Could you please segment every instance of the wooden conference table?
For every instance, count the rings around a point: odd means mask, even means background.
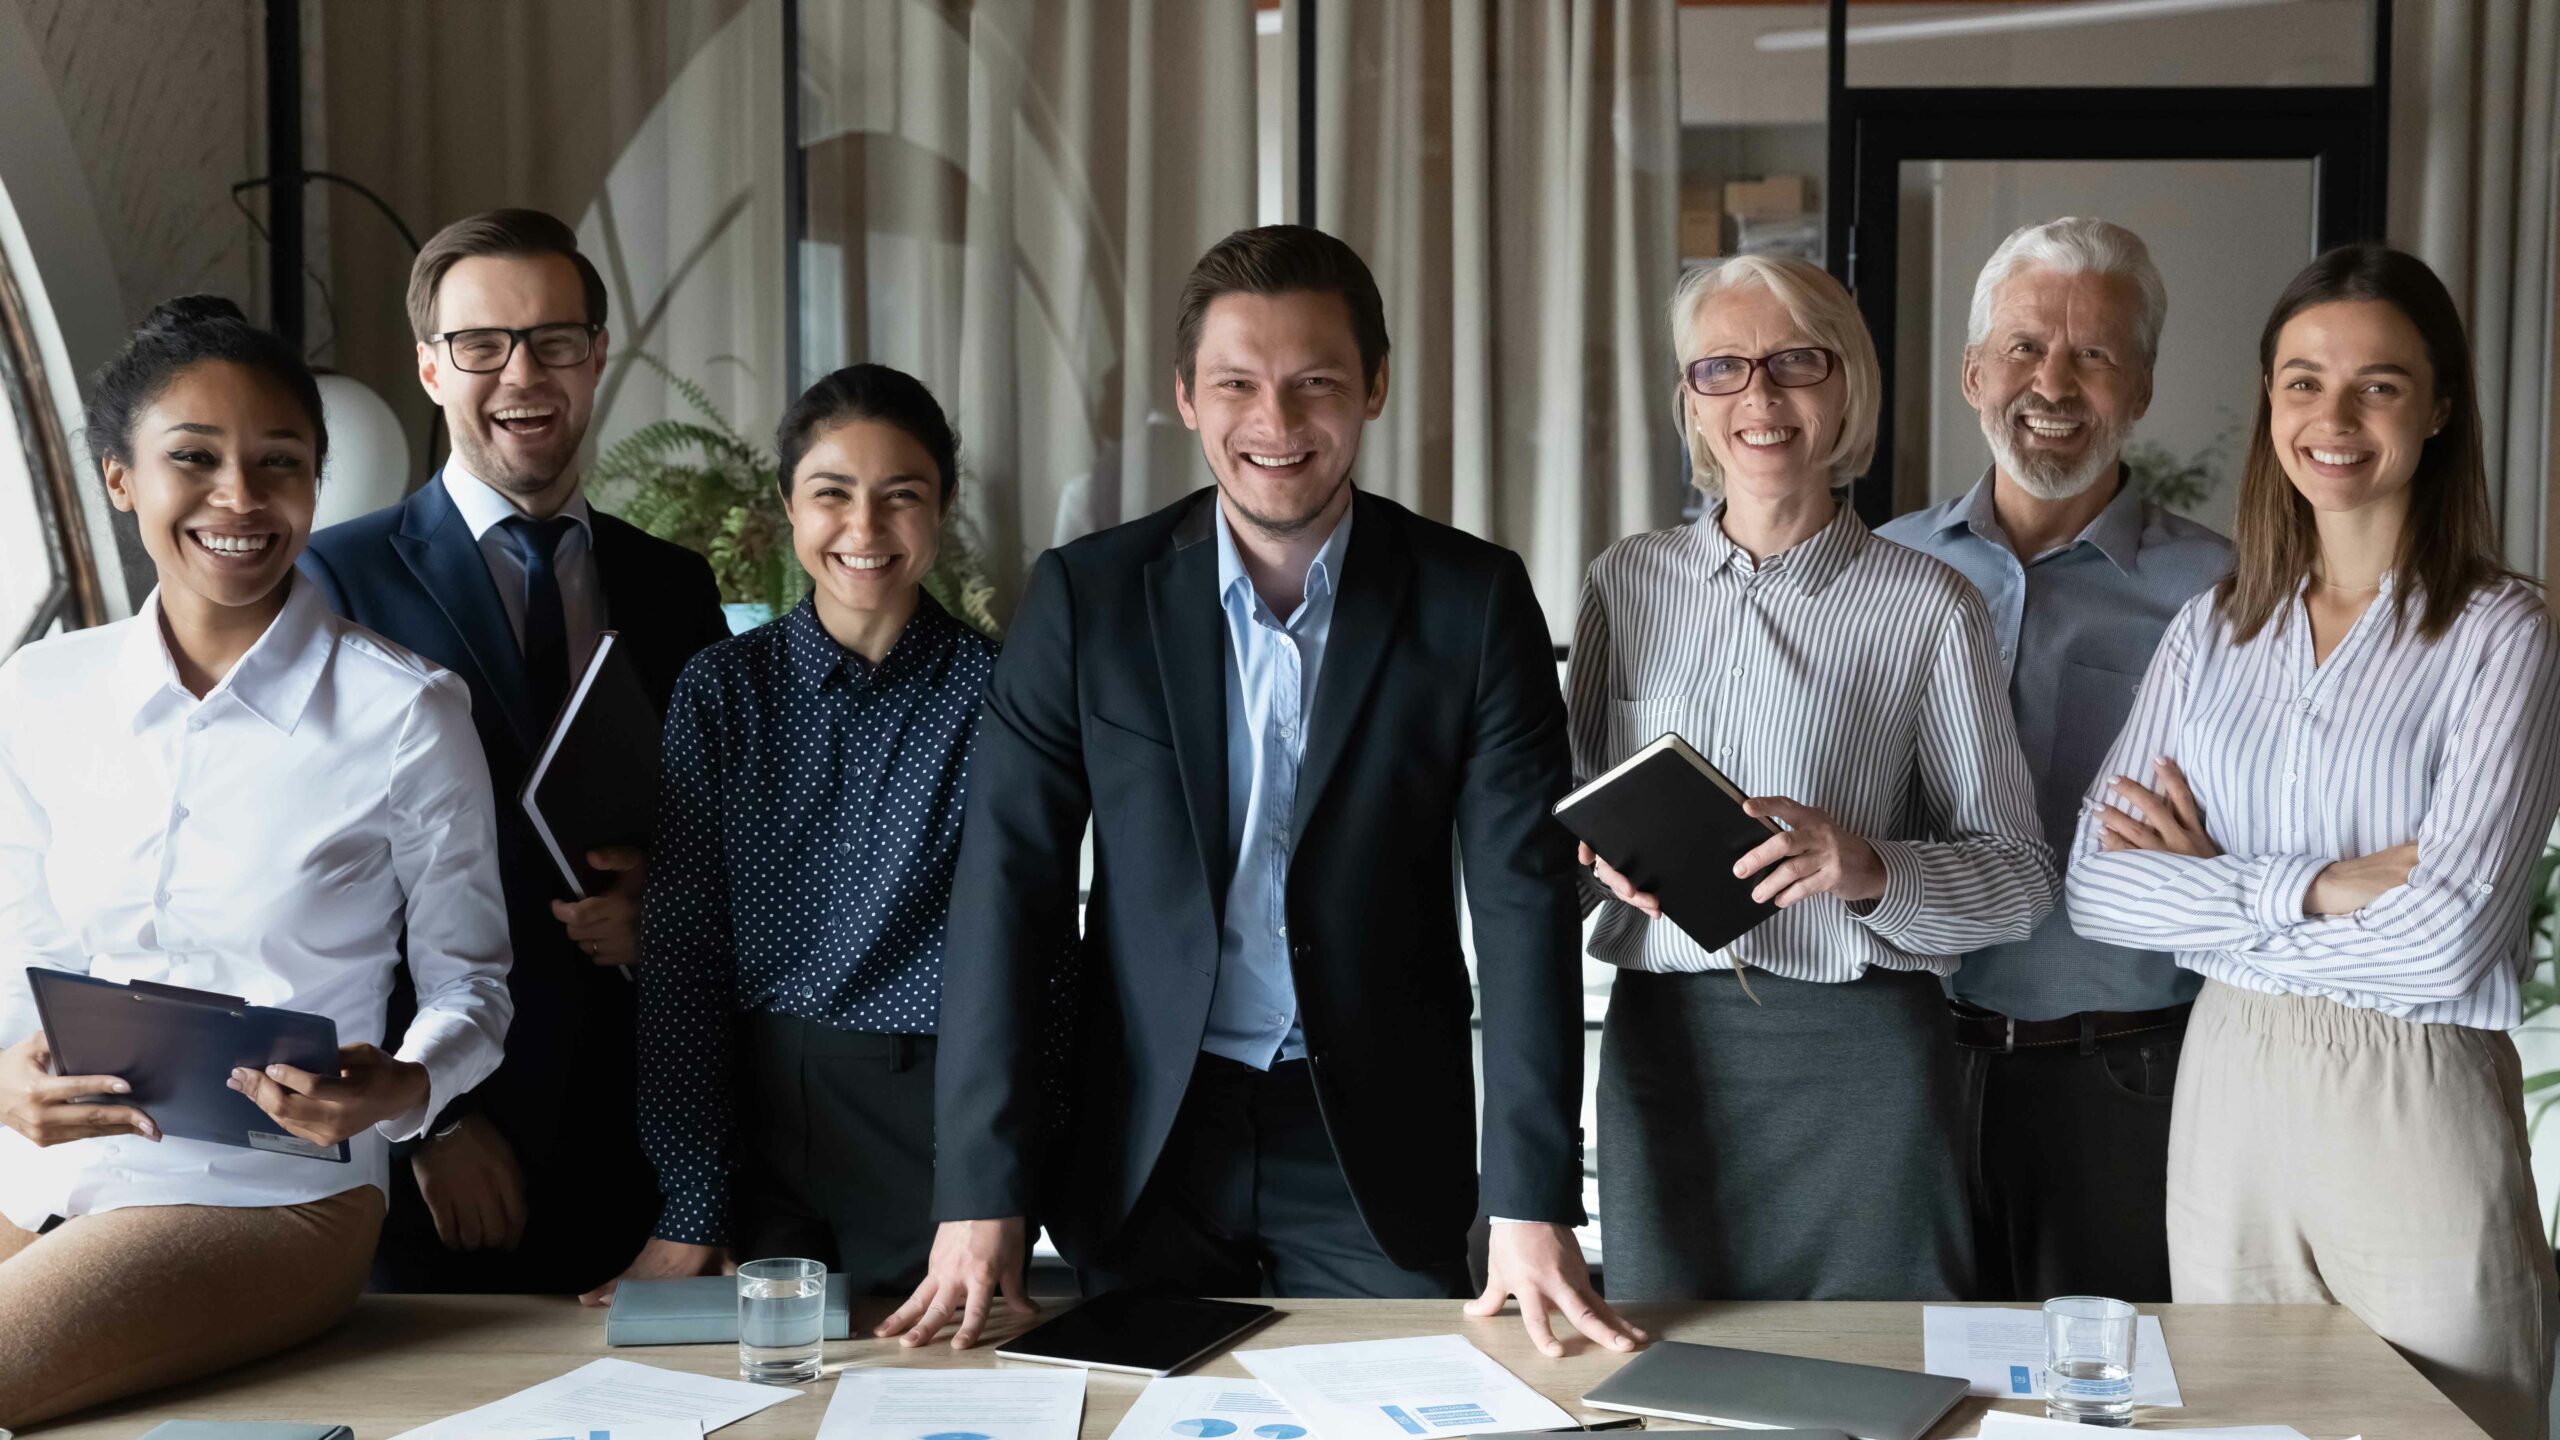
[[[280,1420],[351,1424],[359,1440],[374,1440],[511,1394],[606,1355],[707,1374],[734,1375],[734,1346],[604,1347],[602,1313],[556,1298],[369,1296],[337,1331],[288,1356],[23,1432],[31,1440],[128,1440],[165,1419]],[[2137,1432],[2212,1425],[2288,1424],[2315,1440],[2476,1440],[2481,1432],[2344,1308],[2307,1306],[2145,1306],[2161,1317],[2186,1406],[2136,1412]],[[1918,1370],[1923,1359],[1919,1305],[1906,1303],[1739,1303],[1631,1307],[1629,1314],[1661,1337]],[[1247,1348],[1444,1333],[1460,1333],[1575,1415],[1579,1395],[1622,1363],[1613,1353],[1575,1341],[1561,1360],[1538,1356],[1515,1314],[1472,1322],[1454,1301],[1279,1301],[1285,1314],[1244,1342]],[[892,1342],[854,1340],[827,1345],[829,1364],[949,1367],[999,1364],[988,1347],[957,1353],[946,1344],[905,1351]],[[717,1432],[722,1440],[814,1436],[833,1386],[823,1378],[802,1396]],[[1143,1378],[1096,1372],[1090,1378],[1082,1435],[1106,1438],[1144,1384]],[[1931,1435],[1973,1437],[1989,1401],[1968,1398]],[[1232,1354],[1222,1354],[1192,1373],[1244,1376]],[[888,1306],[857,1303],[855,1335],[863,1335]],[[1654,1420],[1655,1429],[1696,1428]]]

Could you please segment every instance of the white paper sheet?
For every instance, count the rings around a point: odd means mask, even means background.
[[[1923,1306],[1924,1370],[1930,1374],[1966,1378],[1971,1384],[1969,1394],[2007,1399],[2040,1399],[2045,1353],[2044,1319],[2040,1310]],[[2137,1320],[2134,1363],[2134,1403],[2139,1406],[2183,1407],[2183,1402],[2160,1324],[2156,1316],[2140,1315]]]
[[[1403,1339],[1239,1351],[1236,1358],[1324,1440],[1410,1440],[1417,1436],[1463,1436],[1488,1432],[1570,1427],[1573,1418],[1457,1334]]]
[[[842,1371],[818,1431],[819,1440],[1078,1440],[1087,1372],[1076,1368],[970,1369],[963,1370],[876,1368]]]
[[[2065,1437],[2087,1437],[2087,1427],[2040,1417],[2001,1411],[1986,1412],[1979,1434],[1982,1440],[2000,1440],[2003,1436],[2020,1440],[2061,1440]],[[2302,1433],[2288,1425],[2267,1425],[2176,1430],[2177,1440],[2306,1440]]]
[[[405,1432],[392,1440],[473,1440],[497,1434],[585,1432],[621,1424],[665,1423],[692,1424],[706,1433],[798,1396],[799,1391],[665,1369],[620,1359],[601,1359],[506,1398]]]
[[[655,1422],[623,1422],[584,1427],[553,1427],[500,1432],[487,1436],[485,1440],[698,1440],[703,1433],[699,1424],[694,1422],[659,1421]]]
[[[1312,1431],[1260,1381],[1207,1376],[1153,1379],[1113,1432],[1109,1440],[1265,1440],[1307,1440]]]

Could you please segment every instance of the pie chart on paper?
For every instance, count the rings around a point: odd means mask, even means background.
[[[1215,1418],[1186,1418],[1174,1422],[1171,1428],[1173,1434],[1184,1437],[1192,1437],[1196,1440],[1213,1440],[1234,1434],[1237,1427],[1231,1421]]]

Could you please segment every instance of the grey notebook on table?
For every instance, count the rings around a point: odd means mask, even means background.
[[[343,1425],[292,1425],[266,1420],[166,1420],[143,1432],[143,1440],[356,1440],[356,1432]],[[0,1435],[8,1435],[8,1430],[0,1430]]]
[[[1968,1392],[1966,1380],[1869,1366],[1661,1340],[1581,1397],[1584,1404],[1596,1409],[1764,1430],[1783,1427],[1836,1428],[1859,1440],[1919,1440]]]
[[[605,1342],[610,1346],[736,1342],[738,1335],[737,1281],[734,1276],[719,1275],[659,1280],[625,1280],[618,1283],[606,1317]],[[824,1339],[846,1340],[850,1334],[849,1286],[845,1276],[831,1273],[827,1278],[824,1305]]]
[[[142,1435],[141,1440],[353,1440],[353,1432],[349,1427],[275,1422],[181,1421],[165,1422]]]

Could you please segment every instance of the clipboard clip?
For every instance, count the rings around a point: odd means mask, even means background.
[[[247,1001],[240,997],[137,979],[127,983],[137,1001],[156,1000],[238,1010],[247,1008]]]

